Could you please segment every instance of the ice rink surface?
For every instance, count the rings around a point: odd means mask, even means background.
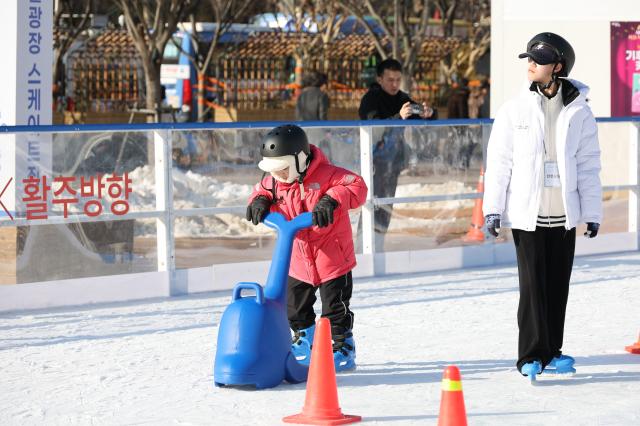
[[[338,376],[340,404],[344,413],[361,415],[368,424],[425,425],[437,423],[442,373],[445,365],[454,364],[460,367],[469,425],[640,425],[640,355],[630,355],[622,349],[636,340],[640,329],[640,253],[576,259],[566,320],[564,352],[576,358],[577,375],[564,378],[542,377],[534,387],[514,367],[517,350],[516,310],[518,301],[517,270],[512,266],[355,280],[353,301],[358,370]],[[232,294],[228,292],[168,299],[0,315],[0,425],[278,425],[282,417],[300,412],[304,401],[306,384],[284,384],[274,389],[258,391],[213,387],[212,372],[218,321]]]

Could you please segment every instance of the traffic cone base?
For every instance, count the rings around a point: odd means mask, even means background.
[[[466,412],[465,408],[460,374],[459,369],[455,366],[448,366],[445,370],[443,375],[440,411],[438,421],[438,426],[467,426]]]
[[[484,233],[482,230],[484,223],[484,217],[482,211],[482,205],[483,201],[481,197],[475,200],[472,216],[472,220],[467,233],[462,239],[465,242],[482,242],[486,239]],[[477,188],[477,192],[481,195],[484,191],[484,172],[481,167]]]
[[[626,346],[625,349],[628,352],[632,354],[640,354],[640,337],[639,335],[638,341],[635,343],[629,346]]]
[[[321,419],[316,418],[307,416],[301,413],[296,415],[288,416],[282,419],[285,423],[307,424],[316,425],[340,425],[353,423],[362,421],[362,416],[348,415],[341,415],[340,418],[332,419],[327,418]]]
[[[330,321],[326,318],[321,318],[317,323],[314,336],[304,405],[302,413],[282,418],[283,422],[290,423],[321,425],[336,425],[347,424],[361,421],[362,417],[353,415],[344,415],[339,407],[337,389],[337,384],[333,354]]]

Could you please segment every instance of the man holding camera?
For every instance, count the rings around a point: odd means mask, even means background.
[[[376,69],[377,80],[363,97],[359,109],[359,116],[361,120],[390,119],[427,119],[432,120],[437,118],[437,112],[426,104],[413,101],[408,94],[400,90],[402,79],[402,66],[396,59],[387,59],[379,63]],[[380,198],[394,197],[400,172],[405,168],[406,160],[405,156],[404,127],[375,127],[373,133],[373,140],[375,144],[373,151],[373,162],[374,166],[373,181],[373,190],[375,197]],[[376,251],[382,251],[383,247],[382,241],[389,226],[393,206],[390,204],[376,207],[375,213]]]

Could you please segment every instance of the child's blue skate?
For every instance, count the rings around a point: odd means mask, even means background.
[[[297,361],[301,364],[309,366],[315,330],[315,324],[305,329],[295,331],[292,346],[292,351]]]
[[[572,374],[576,372],[576,370],[574,367],[575,360],[573,357],[566,355],[561,355],[558,357],[553,358],[549,364],[545,368],[543,372],[546,374]]]
[[[333,334],[333,339],[334,363],[336,372],[351,371],[356,369],[356,365],[355,361],[356,355],[356,350],[352,330],[349,329],[339,334]]]
[[[534,361],[529,363],[524,364],[521,368],[521,374],[529,377],[531,384],[535,384],[536,376],[542,372],[542,367],[540,361]]]

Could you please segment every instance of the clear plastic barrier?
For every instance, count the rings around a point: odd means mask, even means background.
[[[270,127],[266,122],[264,128],[209,128],[197,130],[177,129],[19,133],[0,134],[3,151],[15,156],[15,174],[0,173],[1,208],[0,213],[0,283],[7,284],[57,280],[157,270],[161,268],[185,268],[270,259],[276,234],[264,225],[254,226],[243,218],[251,191],[263,175],[256,165],[260,159],[260,140]],[[469,238],[473,215],[481,196],[484,159],[492,125],[477,122],[451,125],[411,123],[405,126],[382,126],[379,121],[363,124],[306,128],[310,140],[335,164],[363,175],[367,173],[362,161],[371,161],[370,205],[350,212],[356,251],[361,254],[369,237],[375,252],[417,250],[495,243],[493,238]],[[603,234],[635,232],[634,211],[638,149],[632,122],[598,122],[602,158],[601,182],[605,185]],[[362,228],[372,214],[375,223],[372,230]],[[175,252],[175,258],[160,259]],[[363,143],[369,151],[360,152]],[[503,241],[511,238],[505,231]]]

